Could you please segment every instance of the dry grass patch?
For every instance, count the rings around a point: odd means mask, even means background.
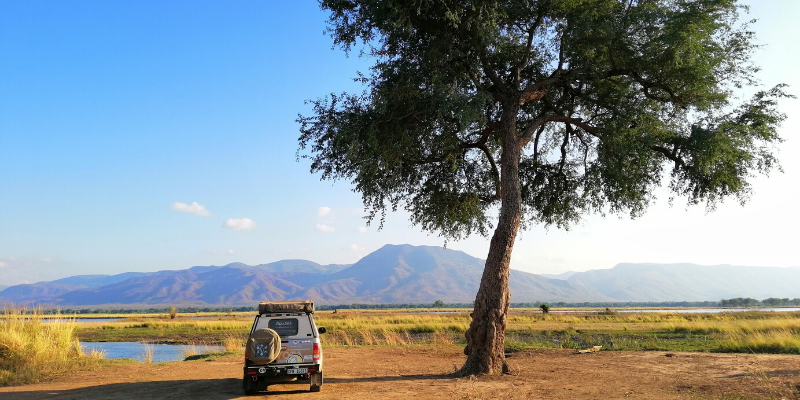
[[[71,369],[82,362],[104,358],[104,353],[92,351],[87,356],[83,352],[75,335],[76,325],[71,319],[65,319],[60,315],[44,316],[37,312],[29,313],[7,310],[0,322],[0,385],[12,385],[38,381],[61,373]]]

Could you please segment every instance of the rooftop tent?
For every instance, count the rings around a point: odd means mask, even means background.
[[[288,313],[297,312],[314,313],[314,306],[313,301],[309,300],[303,301],[294,301],[272,302],[260,302],[258,309],[259,314],[272,313]]]

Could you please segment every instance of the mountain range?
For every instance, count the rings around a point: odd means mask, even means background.
[[[202,305],[249,305],[262,301],[310,299],[322,304],[377,303],[430,303],[436,301],[468,303],[474,300],[485,262],[460,251],[428,246],[387,245],[350,265],[335,264],[323,265],[305,260],[285,260],[252,266],[240,262],[219,266],[198,266],[187,269],[152,272],[131,272],[114,275],[79,275],[52,281],[12,286],[0,290],[0,302],[59,306],[83,306],[117,304]],[[564,273],[548,277],[511,269],[510,281],[513,302],[560,301],[568,302],[659,301],[699,301],[738,297],[800,297],[796,282],[800,281],[800,268],[775,268],[724,266],[701,266],[690,264],[620,264],[611,269]]]
[[[587,271],[572,274],[566,281],[576,286],[587,288],[605,296],[622,301],[640,302],[655,301],[703,301],[747,297],[762,299],[773,297],[782,298],[800,298],[800,267],[783,268],[773,267],[755,267],[724,265],[707,266],[692,264],[639,264],[623,263],[609,269]]]

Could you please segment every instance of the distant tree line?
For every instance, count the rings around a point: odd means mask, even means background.
[[[557,302],[553,303],[539,302],[527,302],[511,303],[511,308],[528,308],[539,309],[545,304],[552,308],[622,308],[689,307],[747,307],[766,306],[770,307],[785,306],[800,306],[800,298],[769,298],[761,300],[741,298],[724,299],[718,301],[684,301],[650,302]],[[257,304],[252,305],[192,307],[174,307],[170,306],[142,308],[70,308],[62,309],[50,308],[46,309],[26,307],[19,307],[15,309],[26,310],[30,313],[34,312],[48,314],[130,314],[137,313],[160,314],[169,314],[175,309],[179,313],[220,312],[257,312]],[[316,304],[316,309],[321,311],[330,310],[363,309],[416,309],[435,308],[468,309],[473,308],[473,303],[448,303],[437,299],[434,303],[379,303],[375,304],[361,303],[334,305]],[[4,307],[13,309],[15,307]]]
[[[85,308],[47,309],[40,311],[45,314],[54,314],[58,313],[67,315],[78,314],[170,314],[172,307],[155,307],[147,308],[143,307],[141,308]],[[251,311],[255,312],[257,309],[257,305],[252,306],[219,306],[197,307],[174,307],[178,313],[220,312],[247,312]]]
[[[734,298],[732,299],[723,299],[719,302],[719,306],[726,307],[741,307],[764,306],[773,306],[771,307],[779,306],[800,305],[800,298],[788,299],[790,298],[768,298],[760,301],[752,298]]]

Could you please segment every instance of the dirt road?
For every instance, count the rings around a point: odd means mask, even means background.
[[[511,375],[479,379],[455,378],[450,375],[464,360],[460,347],[414,347],[327,349],[325,353],[325,383],[320,393],[309,393],[306,385],[276,385],[269,388],[269,397],[281,399],[420,399],[731,399],[800,399],[800,356],[774,355],[641,352],[605,352],[577,355],[573,351],[545,349],[515,353],[508,359],[513,371]],[[24,386],[0,388],[0,399],[231,399],[260,397],[244,397],[241,388],[241,361],[238,356],[212,361],[191,361],[154,364],[131,364],[75,373],[50,382]]]

